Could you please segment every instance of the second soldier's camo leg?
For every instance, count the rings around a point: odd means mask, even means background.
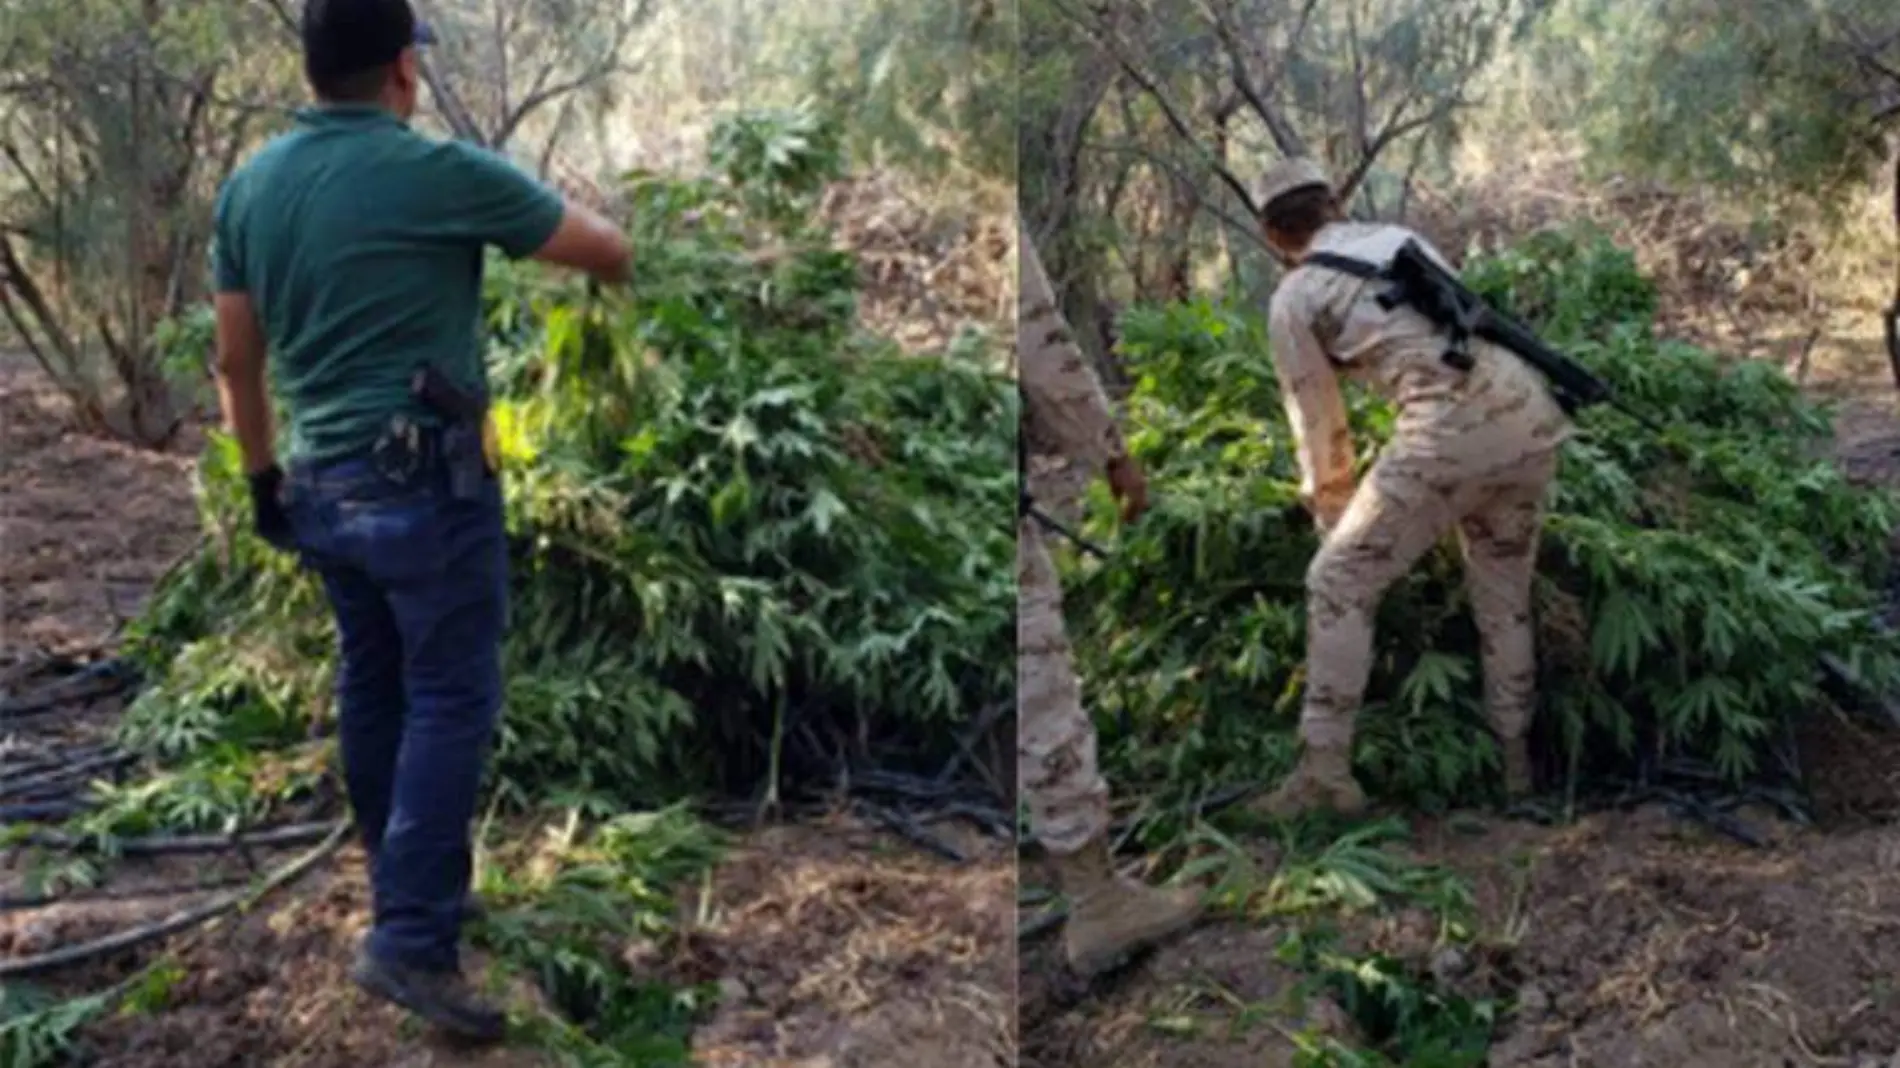
[[[1036,523],[1024,519],[1018,528],[1018,641],[1019,663],[1018,692],[1020,789],[1028,807],[1036,835],[1046,849],[1059,856],[1073,854],[1107,831],[1109,816],[1106,784],[1098,769],[1094,726],[1084,710],[1062,611],[1059,578]]]
[[[1556,469],[1556,456],[1547,454],[1527,460],[1490,499],[1459,522],[1467,585],[1480,638],[1486,717],[1505,749],[1507,778],[1514,793],[1529,787],[1528,755],[1523,748],[1534,706],[1536,673],[1532,611],[1532,590],[1547,491]]]
[[[1441,484],[1428,462],[1387,450],[1356,491],[1342,519],[1315,556],[1307,572],[1308,629],[1305,696],[1300,728],[1307,747],[1334,751],[1350,749],[1356,716],[1370,675],[1374,614],[1386,590],[1426,553],[1452,524],[1451,488]]]

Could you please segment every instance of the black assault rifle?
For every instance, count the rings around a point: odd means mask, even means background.
[[[1085,552],[1103,560],[1109,559],[1107,551],[1055,519],[1037,507],[1028,489],[1028,452],[1026,439],[1019,426],[1017,441],[1018,463],[1018,517],[1028,517],[1049,531],[1065,538]]]
[[[1448,332],[1449,343],[1442,359],[1457,370],[1468,371],[1475,365],[1468,344],[1473,336],[1511,351],[1539,372],[1550,386],[1553,396],[1568,415],[1597,404],[1607,404],[1659,434],[1662,428],[1648,418],[1617,402],[1609,385],[1577,361],[1543,342],[1528,328],[1490,306],[1421,247],[1416,240],[1406,240],[1388,265],[1383,267],[1334,253],[1310,252],[1301,262],[1337,271],[1360,279],[1388,283],[1376,300],[1387,311],[1402,305],[1411,307]]]

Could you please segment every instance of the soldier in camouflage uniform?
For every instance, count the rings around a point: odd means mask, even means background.
[[[1312,161],[1295,159],[1270,169],[1261,192],[1266,239],[1291,267],[1270,301],[1270,344],[1298,451],[1302,498],[1324,538],[1307,574],[1308,637],[1301,761],[1287,781],[1259,807],[1281,818],[1316,807],[1354,815],[1366,804],[1350,768],[1354,722],[1370,672],[1374,614],[1385,591],[1450,529],[1458,534],[1481,645],[1486,716],[1502,747],[1507,790],[1516,796],[1532,787],[1527,735],[1535,687],[1530,595],[1545,500],[1570,423],[1536,371],[1509,351],[1473,339],[1474,368],[1462,372],[1443,361],[1446,341],[1440,329],[1412,308],[1381,309],[1377,284],[1302,261],[1309,252],[1322,251],[1382,265],[1409,239],[1444,261],[1418,234],[1401,226],[1343,222],[1326,173]],[[1341,375],[1364,382],[1398,406],[1395,432],[1361,483],[1354,483],[1354,449],[1340,392]]]
[[[1019,782],[1039,840],[1055,860],[1072,911],[1064,930],[1069,965],[1084,976],[1101,972],[1133,951],[1188,928],[1199,915],[1199,894],[1191,890],[1162,891],[1119,877],[1109,849],[1107,787],[1096,765],[1096,735],[1082,704],[1063,618],[1058,576],[1044,541],[1044,528],[1025,514],[1018,526],[1019,619]],[[1021,274],[1018,340],[1025,440],[1060,455],[1087,477],[1104,470],[1128,521],[1146,509],[1146,482],[1126,449],[1096,377],[1055,304],[1052,288],[1027,233],[1019,227]],[[1032,497],[1043,507],[1071,519],[1074,494],[1026,472]]]

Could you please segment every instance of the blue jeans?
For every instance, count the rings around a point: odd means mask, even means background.
[[[392,480],[363,459],[291,471],[285,494],[296,546],[305,565],[321,578],[336,617],[339,647],[336,699],[347,790],[371,864],[375,921],[366,948],[373,957],[414,968],[443,971],[459,967],[459,936],[472,865],[471,830],[480,784],[502,701],[501,646],[507,620],[507,558],[501,491],[495,479],[487,479],[477,500],[456,500],[443,465],[431,465],[405,485]]]

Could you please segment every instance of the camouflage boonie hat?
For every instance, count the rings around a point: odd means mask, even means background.
[[[1331,188],[1329,176],[1318,162],[1310,158],[1296,157],[1279,162],[1268,168],[1260,183],[1258,204],[1263,209],[1272,202],[1292,192],[1313,187]]]

